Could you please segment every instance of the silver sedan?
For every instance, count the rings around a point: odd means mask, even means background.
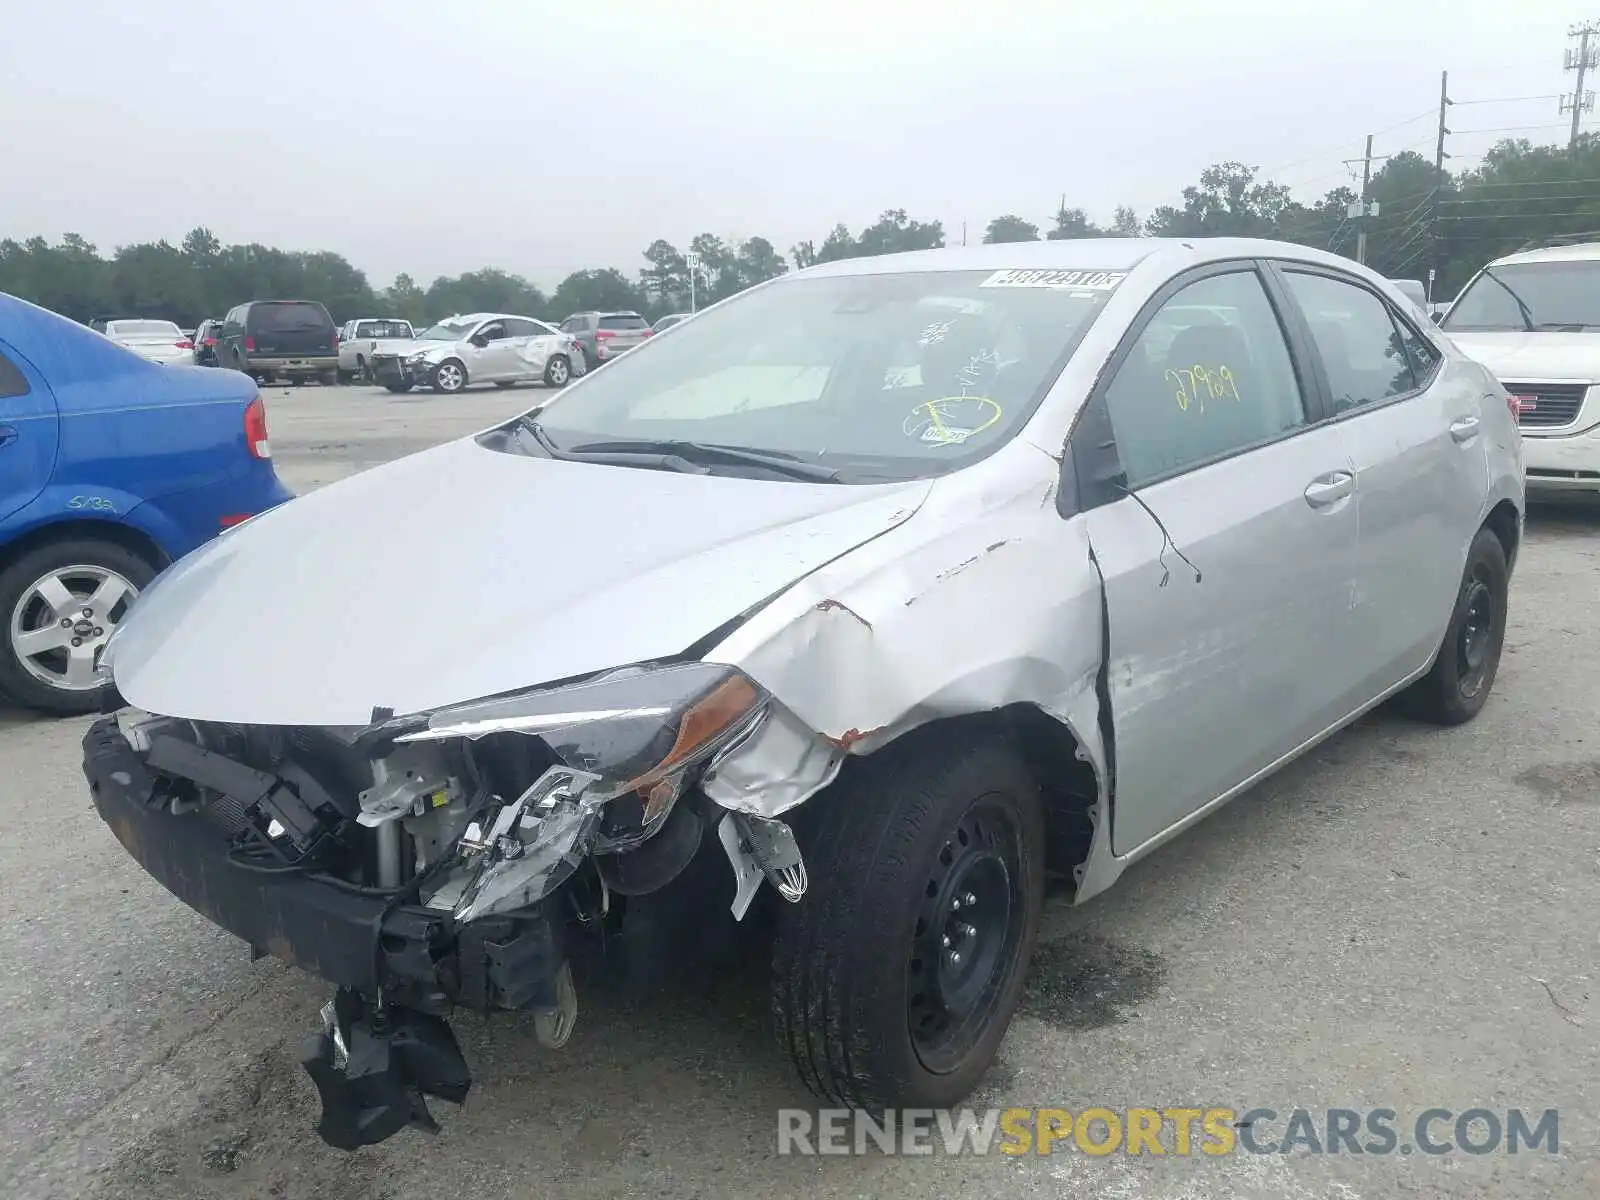
[[[780,1044],[824,1101],[872,1109],[958,1105],[989,1067],[1018,1002],[1050,873],[1081,903],[1110,887],[1132,863],[1391,696],[1438,724],[1468,723],[1488,702],[1501,652],[1525,508],[1520,436],[1505,389],[1440,335],[1389,281],[1345,259],[1278,241],[1140,239],[993,245],[831,262],[748,289],[504,424],[324,488],[256,518],[180,561],[143,594],[103,654],[127,709],[90,727],[84,755],[94,801],[122,844],[175,895],[255,946],[320,973],[338,988],[305,1063],[323,1099],[322,1136],[349,1149],[402,1129],[424,1095],[460,1100],[471,1073],[441,1014],[448,1002],[531,1011],[540,1041],[563,1045],[579,1012],[571,962],[610,946],[623,973],[724,946],[760,900],[772,918],[771,996]]]

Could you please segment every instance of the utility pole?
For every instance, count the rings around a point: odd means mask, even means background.
[[[1371,169],[1374,158],[1372,151],[1374,135],[1367,134],[1364,156],[1361,160],[1363,168],[1362,180],[1359,203],[1351,206],[1347,215],[1359,221],[1356,261],[1365,265],[1369,218],[1377,215],[1379,211],[1378,204],[1368,200],[1371,178]],[[1353,165],[1354,160],[1345,160],[1346,165]],[[1378,159],[1388,159],[1389,155],[1380,155]]]
[[[1446,135],[1450,132],[1446,126],[1447,109],[1452,102],[1448,96],[1448,71],[1442,71],[1435,162],[1435,183],[1432,198],[1429,233],[1432,264],[1427,273],[1426,300],[1431,306],[1435,281],[1443,266],[1440,253],[1441,243],[1439,235],[1440,206],[1445,183],[1444,162],[1449,156],[1444,149]]]
[[[1559,112],[1565,113],[1570,106],[1572,114],[1569,153],[1576,151],[1582,113],[1593,109],[1594,95],[1584,89],[1587,72],[1598,65],[1595,51],[1591,50],[1590,37],[1600,32],[1600,24],[1585,22],[1569,28],[1568,38],[1580,38],[1578,51],[1567,50],[1565,54],[1564,70],[1576,70],[1576,84],[1572,96],[1561,95]]]

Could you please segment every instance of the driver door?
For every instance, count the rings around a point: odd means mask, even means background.
[[[1354,466],[1341,428],[1318,422],[1320,399],[1292,357],[1278,308],[1260,272],[1251,263],[1226,263],[1178,279],[1159,294],[1073,436],[1075,461],[1095,439],[1085,431],[1108,423],[1123,478],[1108,501],[1086,513],[1090,541],[1103,581],[1108,625],[1107,670],[1116,766],[1112,836],[1115,853],[1127,855],[1234,791],[1347,715],[1361,670],[1352,607],[1359,567]]]
[[[515,357],[505,322],[497,319],[483,323],[466,342],[468,376],[475,381],[502,381],[516,376]]]

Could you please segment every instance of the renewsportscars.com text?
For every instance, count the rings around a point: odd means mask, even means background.
[[[932,1110],[906,1109],[872,1113],[842,1109],[779,1109],[777,1153],[785,1155],[966,1154],[1047,1155],[1053,1153],[1201,1156],[1256,1154],[1410,1155],[1559,1153],[1559,1111],[1428,1108],[1406,1118],[1393,1109],[1288,1109],[1167,1106],[1162,1108],[1031,1108]]]

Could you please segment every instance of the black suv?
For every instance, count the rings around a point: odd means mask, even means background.
[[[241,371],[266,384],[281,378],[296,384],[313,377],[330,386],[338,382],[338,330],[327,309],[319,302],[303,300],[252,301],[235,307],[226,314],[217,336],[217,365]]]

